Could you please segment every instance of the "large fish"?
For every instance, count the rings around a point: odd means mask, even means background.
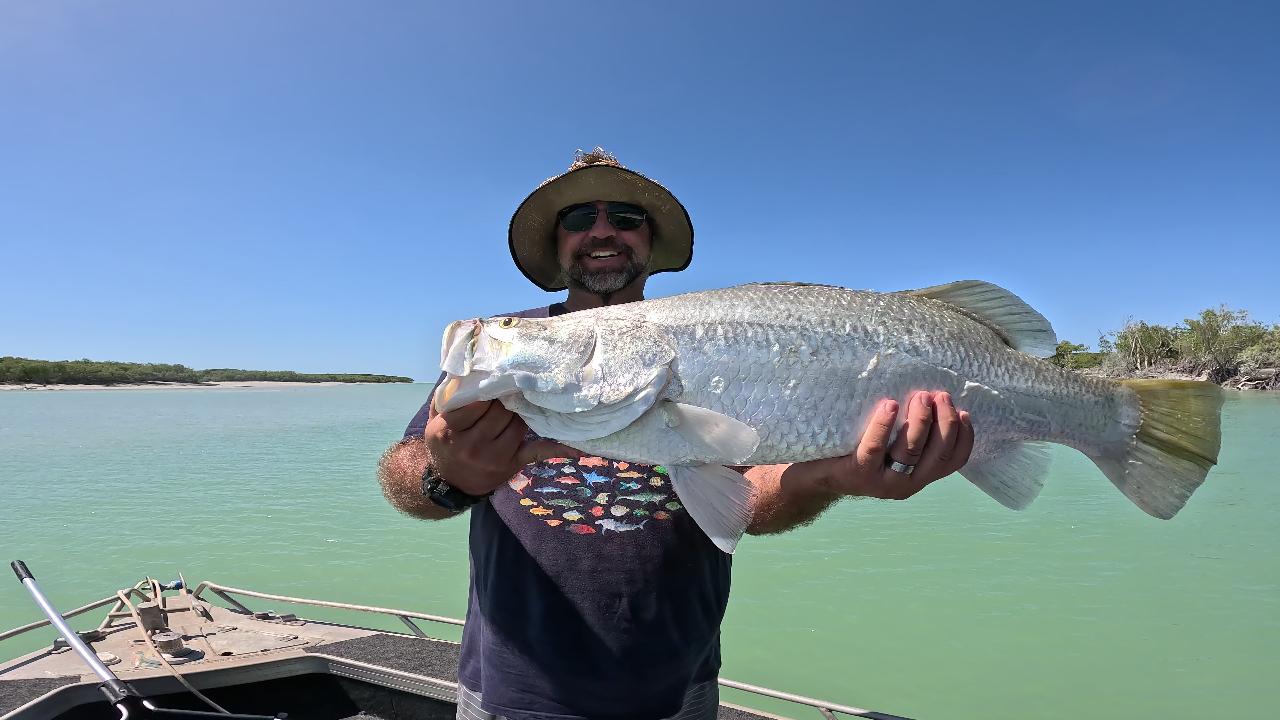
[[[956,406],[972,414],[977,443],[962,475],[1004,505],[1021,510],[1037,496],[1048,472],[1047,441],[1080,449],[1139,509],[1167,520],[1180,510],[1218,459],[1221,390],[1211,383],[1153,380],[1108,381],[1065,371],[1039,358],[1052,354],[1057,340],[1047,320],[1015,295],[990,283],[964,281],[931,288],[889,294],[793,283],[754,284],[600,308],[544,319],[500,318],[454,322],[444,332],[441,367],[447,374],[433,401],[444,412],[479,400],[498,399],[537,432],[596,456],[666,466],[677,494],[692,516],[720,548],[731,553],[749,518],[750,483],[724,466],[783,463],[846,455],[855,449],[874,404],[885,396],[905,403],[914,390],[949,390]]]

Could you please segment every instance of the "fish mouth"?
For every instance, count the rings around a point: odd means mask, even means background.
[[[498,375],[480,370],[474,370],[466,375],[460,376],[450,375],[436,390],[433,400],[436,411],[442,413],[452,411],[476,402],[498,399],[519,393],[515,377],[504,374]]]
[[[436,389],[432,400],[437,412],[448,412],[476,402],[495,399],[518,392],[516,378],[507,373],[495,374],[496,369],[509,348],[509,344],[485,334],[481,320],[456,321],[446,328],[442,341],[441,368],[446,374],[446,379]]]

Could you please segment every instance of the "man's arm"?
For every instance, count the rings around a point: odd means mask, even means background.
[[[751,520],[746,532],[753,534],[780,533],[811,522],[843,496],[907,499],[929,484],[960,469],[968,459],[974,440],[972,424],[968,413],[956,411],[948,393],[920,392],[908,400],[907,421],[891,448],[889,442],[898,411],[898,403],[884,400],[877,408],[855,452],[847,456],[786,465],[758,466],[747,469],[743,475],[755,486]],[[887,468],[889,458],[916,467],[910,475]]]
[[[462,515],[450,511],[430,501],[422,492],[422,476],[430,461],[423,435],[406,438],[390,446],[379,460],[378,477],[384,496],[391,505],[401,512],[420,519],[439,520]]]

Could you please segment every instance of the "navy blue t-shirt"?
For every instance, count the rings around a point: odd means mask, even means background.
[[[689,685],[716,678],[720,665],[719,630],[729,595],[731,558],[715,547],[684,509],[663,468],[596,457],[554,459],[526,466],[487,500],[470,509],[470,593],[458,680],[469,689],[483,694],[483,710],[517,720],[652,720],[675,714]],[[405,437],[422,435],[428,417],[429,399],[405,431]],[[524,318],[564,313],[562,305],[513,313]]]

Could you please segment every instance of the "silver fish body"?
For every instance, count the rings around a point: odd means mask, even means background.
[[[845,455],[855,449],[874,404],[886,396],[904,403],[915,390],[946,390],[973,419],[977,443],[964,475],[1009,507],[1022,508],[1039,492],[1048,466],[1041,442],[1063,443],[1088,455],[1139,507],[1161,518],[1177,512],[1217,458],[1220,391],[1207,383],[1115,382],[1069,372],[1030,354],[1051,355],[1056,339],[1047,321],[1010,292],[986,283],[970,281],[905,293],[880,293],[804,284],[754,284],[595,309],[543,320],[505,318],[452,325],[446,334],[441,363],[452,379],[436,397],[443,410],[478,399],[499,398],[534,430],[594,455],[677,468],[785,463]]]
[[[746,465],[794,462],[843,455],[855,449],[873,404],[886,397],[905,401],[915,389],[949,390],[958,408],[972,412],[979,435],[974,457],[978,461],[1011,440],[1045,440],[1070,445],[1087,453],[1133,433],[1111,419],[1130,407],[1125,396],[1133,394],[1116,384],[1073,373],[1011,348],[987,326],[939,302],[922,297],[846,290],[834,287],[772,284],[736,287],[589,311],[595,315],[660,329],[676,351],[665,399],[715,411],[750,425],[760,433],[760,442],[751,456],[735,460]],[[679,438],[636,423],[622,431],[575,446],[600,455],[658,464],[736,461],[705,456],[701,448],[672,441]]]

